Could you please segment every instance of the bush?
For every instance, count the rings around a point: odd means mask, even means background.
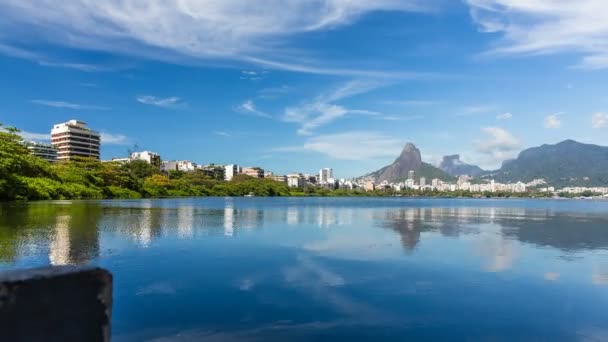
[[[141,194],[135,191],[129,189],[123,188],[116,186],[108,186],[105,192],[107,196],[105,197],[108,197],[118,199],[138,199],[142,197]]]

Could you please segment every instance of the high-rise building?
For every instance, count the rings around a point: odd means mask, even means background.
[[[415,178],[415,172],[414,170],[410,170],[408,173],[408,180],[414,180]]]
[[[324,168],[319,171],[319,183],[322,184],[326,184],[330,181],[329,180],[334,178],[333,173],[333,169],[329,168]]]
[[[426,186],[426,179],[425,177],[421,177],[420,180],[420,187],[422,188]]]
[[[231,181],[233,178],[235,176],[241,173],[241,168],[237,165],[231,164],[233,165],[226,165],[225,168],[225,175],[224,179],[227,181]]]
[[[51,132],[51,144],[57,148],[57,160],[69,160],[75,157],[87,157],[99,159],[100,155],[100,133],[92,130],[83,122],[75,120],[71,120],[64,123],[54,125]]]
[[[33,155],[50,162],[53,162],[57,161],[57,149],[53,145],[36,142],[26,142],[26,146],[32,155]]]

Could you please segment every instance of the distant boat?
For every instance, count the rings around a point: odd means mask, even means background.
[[[246,197],[255,197],[255,194],[252,192],[251,192],[248,194],[243,196]]]

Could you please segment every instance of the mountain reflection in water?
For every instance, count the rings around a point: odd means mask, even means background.
[[[0,269],[88,263],[103,266],[114,272],[115,296],[113,315],[113,336],[116,341],[147,340],[345,340],[362,339],[385,340],[604,340],[608,335],[606,312],[608,305],[608,202],[509,200],[488,200],[308,198],[206,198],[198,199],[0,203]]]

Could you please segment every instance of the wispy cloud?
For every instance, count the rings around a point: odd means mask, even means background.
[[[582,0],[572,1],[538,0],[529,1],[515,0],[467,0],[473,20],[478,24],[480,32],[503,33],[502,40],[488,53],[505,55],[524,54],[550,54],[564,52],[570,53],[577,52],[583,55],[580,66],[593,69],[608,68],[608,20],[604,17],[608,10],[608,2],[604,0]]]
[[[603,112],[599,112],[592,115],[592,127],[596,129],[603,128],[607,128],[608,126],[608,113]]]
[[[497,115],[496,118],[498,120],[508,120],[512,119],[513,116],[512,113],[508,112]]]
[[[24,131],[22,131],[18,133],[23,139],[27,141],[31,140],[40,141],[50,141],[50,132],[48,133],[36,133]]]
[[[241,73],[240,79],[245,80],[254,81],[258,81],[266,78],[268,71],[264,70],[260,71],[248,70],[242,70]]]
[[[101,135],[100,139],[102,144],[119,145],[129,145],[129,140],[127,136],[119,134],[113,134],[105,132],[101,132],[100,135]],[[46,141],[50,141],[50,133],[36,133],[24,131],[17,133],[25,140]]]
[[[470,116],[483,114],[487,114],[493,112],[494,112],[499,108],[495,105],[491,104],[474,104],[476,105],[472,105],[466,106],[461,108],[460,112],[457,113],[458,116]]]
[[[167,108],[179,106],[184,104],[179,97],[172,97],[162,98],[154,96],[146,95],[136,96],[137,101],[143,104],[150,105]]]
[[[128,145],[129,143],[129,139],[124,135],[107,133],[105,132],[101,132],[101,136],[100,139],[102,144],[121,145]]]
[[[80,104],[63,101],[46,100],[40,99],[36,99],[29,102],[36,104],[50,107],[67,109],[80,110],[107,110],[110,108],[101,106]]]
[[[384,101],[383,103],[391,105],[408,106],[418,107],[423,106],[432,106],[440,103],[439,101],[427,100],[387,100],[389,101]]]
[[[258,91],[258,95],[257,97],[261,99],[272,99],[277,98],[290,92],[294,90],[293,89],[292,87],[285,85],[281,85],[283,86],[276,87],[264,88]]]
[[[57,68],[61,68],[72,69],[85,72],[98,72],[111,70],[109,68],[97,65],[81,63],[56,62],[43,61],[38,61],[39,65],[48,67]]]
[[[560,117],[563,113],[557,113],[545,117],[543,122],[543,126],[548,129],[556,129],[561,127],[562,123]]]
[[[3,15],[3,26],[13,34],[5,36],[18,41],[18,28],[28,26],[28,41],[33,42],[37,38],[57,45],[141,56],[154,59],[234,60],[256,64],[263,67],[301,72],[345,75],[361,77],[418,77],[419,75],[383,70],[375,71],[325,67],[327,61],[314,60],[306,50],[291,45],[293,41],[285,38],[293,35],[326,30],[351,24],[363,16],[376,11],[427,12],[434,10],[427,0],[387,0],[365,1],[323,0],[296,0],[292,1],[274,0],[253,4],[248,1],[186,0],[180,1],[150,1],[143,3],[133,0],[100,1],[74,0],[67,2],[52,2],[45,0],[9,0],[0,2],[0,11]]]
[[[372,91],[384,85],[385,84],[377,81],[368,81],[355,80],[346,83],[330,92],[321,94],[311,101],[298,106],[286,107],[283,117],[283,121],[297,123],[301,127],[296,131],[300,135],[311,135],[313,131],[322,126],[330,123],[349,114],[376,116],[383,116],[383,114],[378,112],[361,109],[351,109],[339,104],[333,103],[341,100]]]
[[[488,169],[503,161],[514,157],[521,148],[521,144],[519,140],[506,130],[498,127],[488,127],[482,128],[482,132],[488,137],[484,140],[474,142],[475,144],[476,151],[486,157],[487,161],[484,166],[489,166]]]
[[[244,114],[251,115],[264,118],[272,118],[272,115],[269,114],[258,109],[253,101],[254,100],[246,100],[245,102],[240,105],[236,107],[236,111]]]
[[[41,66],[55,68],[63,68],[76,70],[86,72],[97,72],[118,70],[118,68],[111,66],[106,66],[90,64],[55,61],[51,58],[43,54],[0,42],[0,54],[12,57],[28,60],[36,63]]]
[[[231,137],[231,134],[227,132],[221,131],[214,131],[213,133],[216,135],[226,137]]]
[[[303,145],[297,146],[282,147],[273,149],[274,152],[311,152],[323,154],[331,158],[341,160],[347,160],[362,161],[380,158],[393,157],[399,154],[404,142],[399,139],[377,132],[369,131],[353,131],[334,134],[316,136],[308,138]]]

